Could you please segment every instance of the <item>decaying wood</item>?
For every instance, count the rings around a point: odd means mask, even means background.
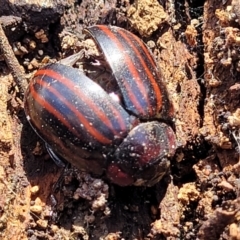
[[[19,65],[18,61],[6,37],[3,29],[0,23],[0,49],[3,54],[5,60],[11,72],[16,83],[19,88],[21,95],[25,95],[24,94],[27,88],[27,83],[26,78],[24,74],[23,68]]]
[[[138,0],[134,1],[98,0],[69,1],[3,0],[0,9],[0,45],[1,53],[7,66],[0,60],[1,77],[1,89],[0,107],[1,111],[0,154],[0,189],[2,193],[0,199],[0,239],[29,239],[33,238],[50,239],[70,238],[79,239],[171,239],[175,238],[190,239],[216,239],[223,235],[227,239],[238,239],[240,235],[238,227],[239,213],[239,164],[235,165],[239,159],[240,134],[239,130],[240,122],[239,80],[240,76],[240,27],[239,0],[176,1]],[[14,112],[15,91],[9,91],[12,81],[9,69],[22,95],[27,86],[25,72],[31,75],[38,68],[50,62],[55,62],[78,52],[87,47],[83,43],[85,26],[95,24],[111,24],[126,28],[141,38],[151,50],[163,74],[174,114],[171,124],[177,136],[179,148],[167,176],[155,186],[147,189],[134,187],[120,188],[72,168],[63,171],[54,165],[47,153],[43,143],[28,124],[23,112]],[[17,43],[22,49],[18,55],[12,48]],[[53,187],[58,181],[58,189]]]

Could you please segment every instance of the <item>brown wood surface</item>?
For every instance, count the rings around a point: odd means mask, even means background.
[[[238,222],[239,210],[239,148],[240,104],[239,100],[240,58],[240,5],[238,0],[174,1],[141,0],[73,1],[2,0],[0,8],[0,21],[3,30],[0,47],[0,209],[0,239],[173,239],[240,239]],[[21,92],[26,86],[22,81],[28,81],[38,68],[50,62],[54,62],[86,48],[91,56],[91,41],[84,41],[85,33],[81,30],[93,24],[110,24],[122,27],[138,35],[151,49],[161,69],[174,111],[173,123],[179,146],[168,173],[156,186],[150,188],[136,187],[122,188],[68,166],[65,170],[56,166],[47,153],[43,142],[30,127],[25,117]],[[14,52],[7,54],[9,49]]]

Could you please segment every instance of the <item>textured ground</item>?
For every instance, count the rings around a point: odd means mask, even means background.
[[[84,27],[96,24],[111,24],[126,28],[140,37],[152,51],[166,80],[166,85],[174,111],[174,124],[179,146],[168,173],[161,182],[152,188],[130,187],[125,188],[117,187],[101,179],[96,179],[71,167],[64,169],[57,167],[48,155],[43,143],[28,125],[22,107],[22,101],[10,70],[4,59],[4,53],[0,57],[0,194],[0,239],[7,239],[153,239],[240,239],[239,220],[239,197],[240,182],[239,178],[240,110],[239,96],[240,92],[240,5],[238,0],[221,1],[217,0],[195,1],[120,0],[46,1],[4,0],[0,11],[0,21],[17,58],[25,73],[28,80],[35,70],[49,62],[53,62],[79,51],[83,47]]]

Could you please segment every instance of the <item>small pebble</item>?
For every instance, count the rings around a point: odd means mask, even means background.
[[[31,194],[33,194],[33,195],[37,193],[39,191],[39,187],[40,186],[37,185],[33,186],[30,190]]]
[[[42,211],[42,206],[38,205],[33,205],[35,206],[30,206],[30,211],[35,213],[40,214]]]
[[[151,206],[151,212],[153,215],[157,215],[158,211],[158,208],[156,206],[152,205]]]
[[[37,220],[37,225],[42,228],[46,229],[48,225],[48,221],[46,220],[41,219]]]
[[[53,232],[54,233],[58,232],[59,230],[58,226],[53,224],[52,226],[51,224],[51,229]]]

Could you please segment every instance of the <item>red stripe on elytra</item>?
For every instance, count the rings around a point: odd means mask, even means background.
[[[135,35],[131,33],[132,37],[136,40],[141,47],[148,59],[150,61],[152,66],[153,66],[155,65],[156,67],[156,63],[153,57],[149,52],[149,51],[143,42]]]
[[[115,135],[119,135],[119,132],[115,131],[115,129],[112,123],[104,112],[87,96],[82,91],[81,93],[80,88],[76,88],[74,83],[70,81],[69,80],[69,79],[63,76],[57,72],[50,69],[41,69],[36,72],[35,76],[42,75],[44,76],[45,75],[60,82],[64,85],[69,89],[75,93],[79,98],[81,98],[84,103],[88,105],[89,109],[91,109],[97,116],[100,120],[100,122],[102,122],[106,125],[112,130]],[[126,127],[122,118],[120,114],[118,114],[118,111],[114,111],[117,115],[117,119],[121,120],[120,123],[121,129],[125,131]]]
[[[132,48],[135,54],[135,55],[139,61],[141,63],[142,67],[146,73],[150,81],[156,97],[157,110],[160,110],[162,106],[162,96],[161,91],[158,84],[155,79],[152,73],[147,65],[141,56],[141,54],[138,49],[132,42],[122,29],[118,33],[126,40],[127,44],[129,44]],[[140,46],[140,48],[144,51],[145,55],[152,65],[154,69],[155,67],[156,69],[156,64],[153,60],[149,52],[146,47],[141,40],[134,35],[132,33],[132,37],[137,41]],[[148,108],[152,110],[151,104]]]
[[[75,134],[78,136],[79,136],[78,132],[74,131],[69,123],[62,115],[57,112],[56,108],[55,108],[50,104],[40,95],[36,92],[33,86],[33,84],[30,84],[29,87],[30,93],[35,101],[41,106],[46,109],[46,110],[52,114],[58,119],[70,130]]]
[[[34,82],[45,88],[52,93],[68,107],[75,115],[84,126],[89,133],[96,139],[100,142],[104,144],[110,144],[112,141],[101,134],[99,131],[89,124],[89,122],[71,103],[67,101],[67,99],[63,97],[60,93],[49,84],[36,77]],[[75,134],[81,138],[81,137],[73,128],[61,114],[47,102],[45,100],[43,107],[45,108],[62,122],[63,122],[66,127]],[[35,93],[38,95],[40,94]],[[38,103],[41,104],[41,102]]]
[[[126,62],[125,66],[128,67],[129,72],[132,74],[133,78],[137,79],[140,78],[139,74],[136,69],[130,58],[125,52],[125,48],[117,38],[115,34],[106,26],[98,26],[98,28],[100,28],[111,41],[116,44],[119,50],[123,55],[124,53],[124,59]],[[125,81],[125,85],[128,96],[131,101],[136,108],[140,113],[145,114],[145,109],[143,108],[134,94],[132,94],[131,88],[129,84]],[[144,85],[143,87],[141,83],[140,85],[138,81],[135,82],[140,92],[146,100],[147,99],[147,93],[145,90]]]

